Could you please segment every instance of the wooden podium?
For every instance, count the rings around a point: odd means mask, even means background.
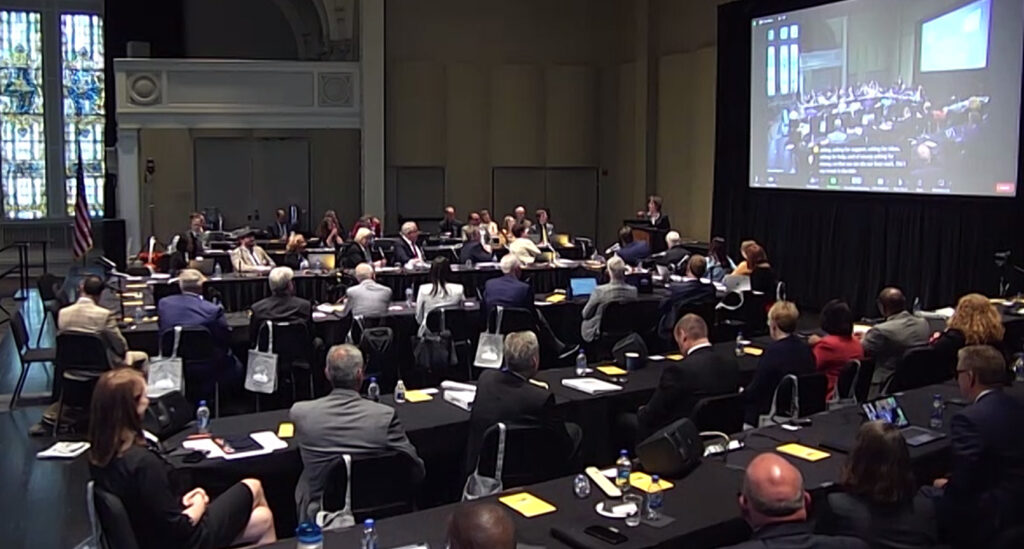
[[[665,236],[668,231],[655,228],[648,220],[635,218],[623,220],[623,225],[631,228],[634,241],[644,241],[648,243],[652,254],[661,252],[666,250]]]

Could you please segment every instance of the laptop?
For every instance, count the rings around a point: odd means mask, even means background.
[[[313,252],[309,253],[307,258],[310,269],[315,269],[318,261],[324,270],[335,270],[335,265],[336,257],[334,253]]]
[[[900,430],[908,446],[917,447],[946,437],[946,434],[911,425],[906,414],[894,396],[887,396],[861,404],[861,408],[868,421],[884,421],[892,424]],[[835,438],[823,441],[821,445],[848,453],[854,447],[856,436],[855,432],[843,438]]]
[[[581,277],[579,278],[570,278],[569,296],[573,298],[582,297],[589,297],[593,292],[597,285],[597,279],[590,277]]]

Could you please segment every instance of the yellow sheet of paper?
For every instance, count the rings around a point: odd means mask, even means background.
[[[290,422],[283,422],[279,424],[277,436],[282,439],[290,438],[294,436],[294,424]]]
[[[605,366],[601,366],[595,367],[598,371],[606,375],[613,376],[618,376],[627,375],[627,371],[617,366],[611,365],[607,365]]]
[[[751,356],[760,356],[763,354],[764,350],[760,348],[751,346],[744,346],[743,349],[744,353]]]
[[[652,480],[650,476],[642,472],[633,472],[630,476],[630,484],[634,487],[645,492],[649,492],[649,489],[652,484]],[[674,484],[663,479],[659,479],[659,485],[662,491],[673,488]]]
[[[549,296],[544,300],[550,303],[556,303],[563,302],[566,298],[566,294],[553,294]]]
[[[783,453],[809,461],[814,462],[830,457],[829,453],[813,448],[794,443],[790,443],[777,447],[776,451]]]
[[[521,492],[499,498],[500,502],[528,518],[547,514],[557,510],[555,506],[527,492]]]
[[[670,360],[677,361],[683,360],[683,358],[684,358],[682,354],[671,354],[669,355],[665,355],[665,358]]]
[[[549,389],[549,385],[546,382],[534,379],[529,379],[530,383],[535,385],[544,389]]]
[[[429,401],[433,399],[431,395],[418,390],[408,390],[405,396],[407,402],[412,403],[416,403]]]

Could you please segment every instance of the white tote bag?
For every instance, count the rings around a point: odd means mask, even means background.
[[[178,356],[178,349],[182,330],[182,326],[175,326],[172,351],[170,357],[158,357],[150,361],[147,381],[149,397],[154,398],[170,392],[175,391],[185,394],[185,382],[183,372],[183,361]]]
[[[501,330],[503,311],[503,307],[498,305],[495,332],[484,332],[480,335],[474,360],[474,366],[481,368],[494,369],[500,369],[503,364],[503,338],[501,334]]]
[[[348,454],[343,454],[342,456],[346,470],[346,487],[345,500],[343,509],[336,511],[324,511],[322,498],[320,504],[320,510],[316,513],[315,520],[316,523],[323,531],[349,528],[355,525],[355,519],[352,512],[351,499],[352,473],[351,475],[351,456]]]
[[[267,351],[259,350],[259,335],[257,335],[256,346],[248,352],[247,368],[244,386],[246,390],[259,393],[272,394],[277,390],[278,382],[277,369],[278,355],[273,352],[273,324],[269,320],[265,323],[269,333]]]
[[[782,418],[784,420],[788,420],[799,417],[799,402],[798,379],[796,375],[790,374],[783,377],[776,388],[768,414],[759,415],[757,428],[773,425],[780,423],[779,418],[777,418],[777,401],[780,390],[788,381],[792,387],[790,411],[790,415]]]

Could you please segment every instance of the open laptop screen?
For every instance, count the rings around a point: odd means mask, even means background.
[[[589,277],[582,277],[578,278],[570,278],[570,291],[572,297],[582,297],[589,296],[593,291],[597,285],[597,279]]]
[[[899,428],[903,428],[909,426],[909,420],[894,396],[888,396],[861,405],[864,413],[869,421],[874,421],[881,420],[892,424]]]

